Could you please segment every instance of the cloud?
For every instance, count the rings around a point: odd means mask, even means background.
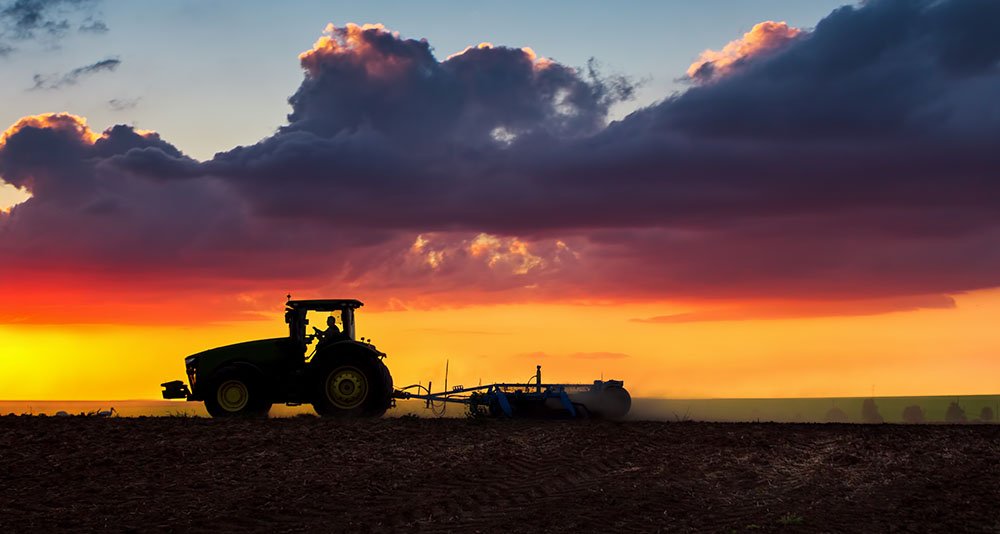
[[[138,97],[134,98],[117,98],[108,100],[107,103],[109,108],[114,111],[123,111],[133,109],[137,106],[141,98]]]
[[[49,113],[33,116],[28,116],[21,118],[0,135],[0,149],[6,149],[10,139],[27,130],[33,130],[63,134],[78,140],[82,143],[94,143],[98,137],[90,129],[85,118],[67,113]]]
[[[113,72],[120,66],[121,60],[117,58],[108,58],[96,62],[92,64],[76,68],[64,74],[48,75],[43,75],[37,74],[33,76],[34,84],[31,90],[46,89],[58,89],[67,86],[77,84],[81,78],[87,77],[102,72]]]
[[[91,33],[100,34],[109,32],[109,27],[103,21],[95,20],[91,17],[89,17],[79,26],[78,30],[83,33]]]
[[[316,259],[305,253],[321,244],[334,250],[348,250],[356,238],[379,244],[367,237],[332,235],[320,228],[301,228],[289,233],[290,228],[247,216],[244,204],[225,182],[188,174],[198,164],[154,133],[120,125],[96,134],[81,117],[65,113],[25,117],[0,135],[0,175],[5,183],[29,192],[31,198],[0,215],[0,254],[6,259],[0,266],[0,308],[11,310],[16,317],[0,316],[21,321],[135,322],[191,319],[177,300],[195,297],[206,301],[196,316],[214,315],[213,320],[245,317],[246,306],[234,296],[259,287],[259,281],[266,279],[287,289],[314,286],[331,276],[330,270],[317,269]],[[50,295],[61,303],[57,313],[43,295]],[[172,304],[161,307],[142,305],[150,300]],[[59,313],[69,313],[76,319],[68,319]]]
[[[605,86],[582,73],[549,61],[539,68],[535,53],[483,44],[437,62],[426,42],[404,39],[378,26],[334,28],[301,58],[307,77],[292,101],[290,123],[270,139],[216,156],[205,168],[234,182],[258,213],[280,218],[285,214],[346,228],[361,226],[392,232],[446,233],[461,242],[481,233],[521,241],[529,252],[563,242],[584,259],[504,277],[509,292],[580,297],[588,291],[625,298],[762,297],[778,295],[829,299],[954,292],[997,285],[998,279],[979,261],[969,261],[963,250],[993,250],[997,240],[995,187],[986,177],[999,164],[986,139],[1000,129],[987,88],[998,86],[996,34],[970,24],[997,10],[992,2],[880,2],[838,9],[808,33],[775,23],[760,25],[719,57],[712,80],[605,127]],[[428,262],[461,257],[446,248],[429,252]],[[561,73],[549,86],[548,72]]]
[[[890,298],[831,301],[795,301],[791,302],[760,300],[749,305],[745,303],[721,307],[710,307],[701,310],[644,318],[631,319],[634,322],[656,324],[673,324],[695,322],[801,318],[821,316],[862,316],[932,309],[951,309],[957,307],[953,297],[941,295],[919,295]]]
[[[106,33],[109,29],[104,22],[96,18],[96,7],[99,0],[8,0],[0,2],[0,40],[8,40],[23,41],[37,39],[56,41],[64,37],[75,25],[80,33]],[[13,51],[13,47],[0,41],[0,50]]]
[[[789,26],[784,22],[765,21],[756,25],[739,39],[732,41],[719,51],[709,50],[702,52],[697,60],[690,65],[686,72],[687,76],[696,81],[706,82],[717,76],[722,76],[750,61],[753,57],[769,53],[787,46],[792,40],[804,33],[800,30]]]
[[[0,253],[7,259],[0,274],[87,269],[123,280],[133,273],[154,273],[247,291],[267,287],[361,293],[396,307],[544,300],[597,301],[769,302],[774,315],[853,314],[941,306],[953,293],[1000,286],[1000,157],[994,147],[1000,128],[1000,4],[988,0],[916,1],[879,0],[837,9],[808,31],[767,23],[700,61],[713,64],[685,91],[609,124],[608,108],[631,94],[631,84],[541,57],[534,50],[482,44],[438,60],[428,42],[406,38],[379,25],[329,26],[315,45],[300,56],[305,78],[290,99],[289,120],[270,137],[197,163],[155,135],[120,126],[95,135],[75,121],[50,119],[22,126],[0,143],[0,177],[34,196],[0,217]],[[728,305],[698,307],[701,319],[751,313]]]
[[[515,137],[537,133],[578,136],[591,133],[602,127],[609,105],[630,94],[627,84],[604,85],[598,79],[584,80],[574,70],[538,56],[531,50],[480,45],[438,62],[426,41],[405,39],[379,25],[347,25],[340,28],[331,24],[312,48],[299,56],[307,77],[289,101],[293,109],[283,133],[309,132],[324,138],[365,129],[397,141],[405,136],[410,143],[418,141],[423,145],[448,143],[495,145],[494,132],[500,129]]]

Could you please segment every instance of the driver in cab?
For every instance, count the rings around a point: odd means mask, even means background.
[[[328,328],[324,331],[314,327],[318,341],[317,348],[324,345],[340,340],[343,336],[336,324],[336,317],[330,315],[326,320]]]

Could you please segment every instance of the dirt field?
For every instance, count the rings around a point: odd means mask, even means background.
[[[1000,531],[1000,426],[879,426],[763,424],[544,422],[402,419],[342,422],[303,417],[260,421],[218,421],[196,418],[156,418],[0,417],[0,532],[68,530],[205,531],[221,528],[267,531],[447,532],[662,531]]]

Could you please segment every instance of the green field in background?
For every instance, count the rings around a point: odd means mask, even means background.
[[[634,399],[630,419],[719,421],[827,422],[831,408],[837,408],[846,414],[849,422],[863,423],[862,412],[863,398],[752,399],[655,399],[642,398]],[[1000,395],[971,396],[875,397],[874,401],[880,415],[889,423],[904,423],[902,414],[905,407],[915,405],[921,407],[926,423],[945,422],[945,415],[951,402],[957,402],[964,411],[967,422],[974,422],[979,419],[983,408],[989,407],[994,415],[994,423],[1000,410]]]

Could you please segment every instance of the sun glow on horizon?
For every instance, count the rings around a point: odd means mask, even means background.
[[[542,304],[479,305],[444,309],[397,311],[360,310],[357,335],[373,338],[376,345],[388,354],[387,364],[398,384],[442,380],[445,361],[450,361],[450,384],[524,380],[540,364],[547,380],[585,383],[600,377],[622,379],[634,396],[681,398],[863,397],[875,386],[880,396],[995,394],[996,355],[1000,348],[1000,333],[991,328],[1000,316],[1000,291],[992,290],[959,296],[955,307],[862,316],[729,320],[682,323],[649,323],[634,320],[665,312],[664,303],[625,303],[602,305]],[[85,400],[158,398],[160,382],[183,378],[183,357],[209,348],[242,341],[286,335],[278,310],[268,319],[206,325],[76,325],[0,324],[0,397],[7,399],[74,399]]]

